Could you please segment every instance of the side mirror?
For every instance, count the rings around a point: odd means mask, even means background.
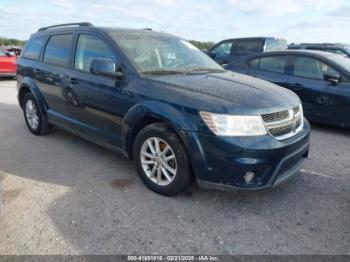
[[[8,54],[6,55],[11,56],[15,56],[16,55],[15,52],[11,51],[6,53]]]
[[[91,60],[90,68],[90,72],[97,75],[112,77],[119,79],[123,78],[124,74],[121,69],[121,64],[112,59],[108,58],[95,58]]]
[[[333,85],[338,85],[339,82],[341,78],[340,75],[331,75],[325,74],[324,76],[324,80],[327,81],[328,81]]]

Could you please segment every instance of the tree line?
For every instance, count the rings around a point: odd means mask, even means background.
[[[11,38],[0,37],[0,46],[24,46],[24,45],[26,41],[24,40],[22,40]],[[207,50],[214,45],[214,43],[210,41],[205,41],[189,40],[193,45],[202,50]]]
[[[24,46],[24,45],[26,41],[24,40],[20,40],[12,38],[8,38],[0,37],[0,46]]]
[[[208,41],[203,41],[205,42],[201,41],[193,40],[189,40],[189,42],[193,44],[195,46],[201,50],[207,50],[211,48],[214,44],[214,42]]]

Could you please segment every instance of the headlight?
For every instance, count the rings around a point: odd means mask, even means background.
[[[253,136],[266,135],[267,133],[265,126],[261,117],[259,116],[249,116],[231,115],[217,114],[206,112],[200,112],[201,117],[206,124],[213,133],[219,136]]]

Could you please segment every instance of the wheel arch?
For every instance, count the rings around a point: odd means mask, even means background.
[[[23,107],[23,99],[25,94],[29,92],[31,92],[35,97],[38,103],[43,114],[46,114],[46,111],[48,108],[47,104],[39,88],[38,87],[33,80],[27,77],[25,78],[24,78],[19,87],[18,94],[18,101],[22,109]]]
[[[186,139],[183,135],[182,130],[194,131],[197,129],[193,123],[187,118],[184,115],[180,110],[175,107],[165,103],[156,101],[152,101],[139,104],[130,109],[123,119],[122,130],[123,149],[127,152],[128,158],[133,159],[132,153],[133,143],[135,138],[140,131],[146,126],[156,122],[161,122],[166,124],[172,131],[176,133],[184,144],[188,153]]]

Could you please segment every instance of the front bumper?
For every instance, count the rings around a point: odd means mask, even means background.
[[[0,72],[0,77],[15,77],[16,76],[16,72]]]
[[[309,149],[310,129],[309,123],[305,120],[303,130],[296,135],[283,141],[279,141],[269,135],[257,137],[220,137],[212,135],[190,132],[184,132],[191,159],[198,184],[202,187],[209,188],[256,190],[270,188],[282,183],[297,174],[302,167],[304,161],[308,156]],[[248,184],[244,178],[247,172],[254,172],[254,177]]]

